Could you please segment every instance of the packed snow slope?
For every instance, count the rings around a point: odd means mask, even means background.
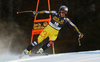
[[[10,55],[0,56],[0,62],[100,62],[100,50],[97,50],[95,51],[81,52],[65,53],[57,54],[51,54],[47,56],[46,55],[44,56],[36,56],[28,57],[30,56],[25,56],[21,59],[17,58],[20,56],[18,55]]]

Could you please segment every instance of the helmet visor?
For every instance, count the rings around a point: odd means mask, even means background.
[[[66,15],[67,11],[61,10],[61,13],[65,13]]]

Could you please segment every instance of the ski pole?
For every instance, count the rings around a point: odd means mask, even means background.
[[[80,37],[78,38],[79,46],[81,46],[80,38],[81,39]]]
[[[31,11],[25,11],[17,12],[17,14],[22,13],[32,12],[34,11],[29,10]]]

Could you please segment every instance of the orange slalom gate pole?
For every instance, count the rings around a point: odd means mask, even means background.
[[[50,12],[50,0],[48,0],[48,8]],[[49,15],[50,20],[51,19],[51,15]]]
[[[38,11],[39,1],[39,0],[37,2],[36,11]],[[36,16],[35,14],[34,20],[36,20]]]
[[[52,42],[52,44],[53,54],[55,54],[54,42]]]
[[[30,44],[32,44],[33,38],[34,33],[33,32],[34,30],[32,28],[32,33],[31,40]],[[39,0],[37,2],[36,11],[38,11],[39,1]],[[36,16],[37,17],[35,14],[34,20],[36,20]],[[30,49],[29,54],[31,54],[31,50]]]
[[[52,46],[53,54],[55,54],[54,42],[53,41]],[[48,8],[50,12],[50,0],[48,0]],[[49,15],[50,20],[51,19],[51,15]]]

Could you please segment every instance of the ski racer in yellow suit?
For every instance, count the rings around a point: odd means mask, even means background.
[[[52,18],[51,16],[51,21],[50,22],[45,29],[41,32],[36,41],[32,41],[34,42],[28,46],[27,49],[26,49],[21,53],[28,54],[29,54],[29,52],[32,48],[38,44],[40,44],[45,38],[49,37],[49,42],[43,46],[43,47],[39,49],[40,50],[36,52],[41,54],[48,48],[48,46],[49,48],[53,41],[54,42],[56,40],[58,35],[59,31],[63,26],[64,25],[67,23],[69,23],[78,33],[80,38],[81,37],[82,39],[83,35],[76,26],[76,25],[72,23],[69,19],[70,18],[68,18],[64,15],[67,14],[68,10],[68,7],[67,7],[63,5],[64,6],[61,6],[58,13],[55,11],[45,11],[47,10],[41,11],[35,11],[33,12],[35,15],[44,13],[49,14],[51,14]]]

